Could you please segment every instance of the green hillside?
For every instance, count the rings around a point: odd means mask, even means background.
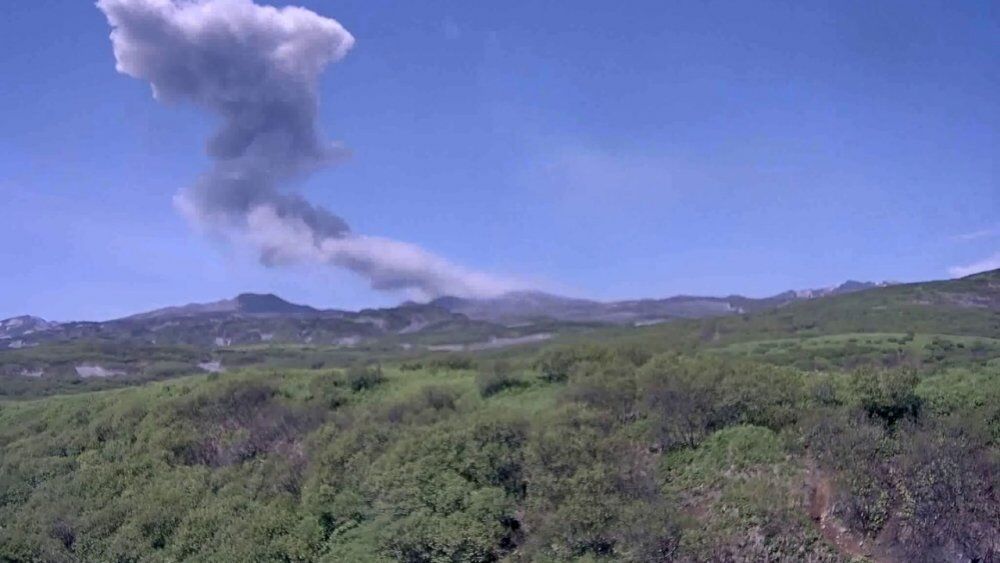
[[[1000,341],[996,340],[996,272],[963,280],[891,287],[805,302],[751,316],[577,332],[535,345],[463,354],[326,349],[322,347],[262,346],[226,349],[226,373],[191,375],[116,389],[95,390],[84,383],[77,393],[38,398],[29,381],[15,400],[0,401],[0,561],[707,561],[992,560],[1000,556]]]
[[[766,339],[787,336],[812,336],[860,332],[873,333],[927,333],[1000,338],[1000,271],[992,271],[962,279],[897,285],[807,301],[798,302],[752,315],[716,319],[702,324],[716,328],[711,339],[726,342]]]
[[[894,285],[850,293],[794,302],[749,314],[669,322],[633,329],[609,329],[592,336],[591,340],[629,342],[656,350],[684,350],[726,348],[735,344],[793,339],[812,339],[825,336],[866,334],[898,335],[911,342],[916,334],[938,336],[945,339],[959,336],[984,337],[988,343],[1000,338],[1000,269],[961,279]]]

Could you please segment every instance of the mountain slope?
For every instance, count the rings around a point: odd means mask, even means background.
[[[368,309],[356,312],[324,310],[288,302],[274,295],[242,294],[232,299],[160,309],[106,322],[72,322],[57,324],[25,318],[11,319],[0,324],[11,336],[0,335],[0,349],[30,347],[44,344],[88,341],[150,346],[189,346],[204,348],[262,343],[288,343],[345,346],[386,339],[414,340],[428,334],[443,333],[454,336],[446,341],[520,335],[522,331],[515,331],[481,321],[476,321],[433,305],[411,304],[383,309]]]
[[[207,351],[223,347],[266,343],[347,347],[374,345],[404,350],[414,346],[433,346],[443,349],[457,349],[466,344],[517,341],[523,337],[595,328],[600,325],[651,325],[673,320],[659,329],[662,334],[675,333],[718,344],[800,336],[804,337],[861,332],[947,334],[1000,337],[1000,270],[954,280],[883,286],[850,282],[829,290],[813,290],[806,299],[791,291],[768,298],[682,296],[606,303],[561,297],[537,292],[518,292],[485,301],[445,297],[428,304],[407,303],[399,307],[353,311],[326,310],[290,303],[274,295],[244,294],[228,300],[161,309],[106,322],[50,323],[34,317],[20,317],[0,322],[0,349],[14,353],[21,349],[53,344],[92,343],[124,349],[185,346]],[[13,361],[14,373],[36,373],[42,366],[23,360]]]
[[[273,294],[263,294],[245,293],[230,299],[201,304],[195,303],[182,306],[164,308],[134,315],[126,318],[132,320],[172,318],[222,314],[245,315],[315,315],[323,312],[310,306],[291,303]]]
[[[643,299],[606,302],[584,299],[569,298],[536,291],[518,291],[487,299],[466,299],[454,297],[445,297],[434,300],[431,304],[476,319],[509,324],[515,324],[547,319],[574,322],[589,322],[642,325],[678,318],[700,318],[757,312],[802,300],[850,293],[890,285],[886,283],[858,282],[852,280],[830,288],[789,291],[767,298],[752,298],[736,295],[722,297],[682,295],[659,299]]]
[[[757,314],[715,319],[703,322],[703,334],[715,341],[743,341],[796,336],[813,336],[850,333],[918,333],[1000,337],[1000,269],[958,279],[893,285],[792,303],[780,308],[763,311]]]
[[[0,321],[0,339],[13,339],[26,336],[55,327],[57,323],[47,321],[38,317],[25,315],[11,318]]]
[[[72,389],[79,378],[162,377],[260,362],[283,366],[307,366],[340,364],[362,358],[413,356],[425,351],[473,351],[540,342],[554,336],[565,342],[577,339],[606,342],[631,341],[653,350],[727,349],[742,354],[739,344],[779,340],[804,341],[793,351],[802,366],[811,366],[814,346],[841,348],[840,340],[868,345],[856,335],[880,333],[869,347],[897,350],[900,339],[928,348],[920,353],[936,355],[936,336],[1000,338],[1000,270],[961,279],[879,287],[793,300],[786,293],[769,299],[688,297],[603,303],[538,294],[515,294],[489,301],[473,301],[444,298],[429,304],[408,303],[398,307],[354,312],[316,309],[290,303],[273,296],[239,296],[230,300],[165,309],[106,322],[73,322],[57,324],[26,317],[0,322],[7,336],[0,336],[0,376],[66,380],[62,389]],[[953,345],[973,345],[962,358],[982,359],[996,348],[952,338]],[[836,342],[815,338],[843,334]],[[861,350],[843,352],[861,358]],[[574,322],[552,321],[554,315]],[[504,322],[472,318],[479,315]],[[913,341],[911,333],[926,335]]]

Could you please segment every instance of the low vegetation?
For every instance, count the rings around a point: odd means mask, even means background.
[[[532,357],[476,361],[426,361],[424,365],[356,365],[345,369],[255,370],[189,377],[132,388],[1,404],[0,426],[0,561],[150,560],[415,561],[704,560],[850,559],[811,517],[810,470],[834,483],[835,496],[823,510],[874,557],[990,560],[998,555],[1000,508],[996,485],[1000,431],[1000,367],[994,362],[924,374],[908,367],[811,372],[722,355],[648,354],[631,346],[587,346],[550,348]]]
[[[845,331],[817,324],[798,336],[763,329],[754,340],[734,327],[776,322],[784,312],[763,319],[719,319],[589,334],[532,347],[467,354],[416,353],[401,357],[369,351],[284,347],[219,350],[228,372],[179,376],[165,369],[159,381],[90,381],[74,384],[68,379],[3,379],[5,401],[0,401],[0,561],[590,561],[992,561],[1000,559],[1000,370],[996,333],[960,335],[905,330]]]

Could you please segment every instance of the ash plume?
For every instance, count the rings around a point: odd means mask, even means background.
[[[376,290],[407,290],[429,298],[442,295],[487,296],[510,290],[511,283],[457,266],[413,244],[353,233],[344,219],[288,190],[294,182],[347,156],[345,148],[324,139],[317,129],[318,77],[327,66],[342,59],[354,44],[354,37],[336,21],[303,8],[259,6],[250,0],[97,0],[112,29],[111,37],[118,72],[150,82],[155,100],[168,104],[189,103],[221,118],[221,125],[206,145],[213,164],[193,185],[180,191],[174,199],[180,211],[196,223],[254,245],[266,266],[308,261],[343,267],[365,277]]]

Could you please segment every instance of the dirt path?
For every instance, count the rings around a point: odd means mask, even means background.
[[[820,470],[812,460],[807,463],[807,477],[809,516],[816,524],[823,537],[844,555],[850,557],[862,557],[880,563],[894,563],[894,560],[878,552],[872,541],[847,529],[832,513],[833,505],[833,485],[831,476]]]

